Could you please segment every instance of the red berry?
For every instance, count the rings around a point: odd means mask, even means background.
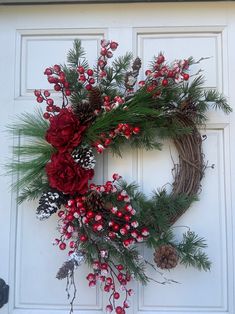
[[[109,232],[109,234],[108,235],[110,239],[114,239],[116,236],[115,232]]]
[[[70,214],[66,216],[66,219],[69,221],[73,221],[74,218],[72,214]]]
[[[129,247],[131,243],[129,239],[127,239],[123,241],[124,248],[125,247]]]
[[[69,248],[74,248],[76,244],[74,241],[70,241],[69,246],[71,247]]]
[[[124,216],[125,221],[129,222],[131,218],[131,216],[127,215]]]
[[[121,235],[125,235],[123,236],[127,235],[127,230],[125,228],[121,228],[120,231]]]
[[[114,51],[115,50],[117,49],[118,45],[118,43],[113,41],[110,43],[110,49]]]
[[[82,82],[85,82],[86,80],[86,79],[85,75],[80,75],[79,79],[78,80]]]
[[[43,115],[44,119],[49,119],[50,118],[50,114],[47,112],[46,111]]]
[[[110,101],[110,97],[108,96],[104,96],[104,101],[105,101],[109,102]]]
[[[186,82],[189,78],[189,74],[185,73],[182,73],[184,80],[186,80]]]
[[[88,211],[86,216],[88,216],[86,217],[90,219],[93,218],[95,215],[93,211]]]
[[[115,300],[116,299],[119,299],[120,298],[120,294],[117,292],[115,292],[113,296]]]
[[[88,69],[87,71],[87,75],[90,76],[92,76],[94,72],[93,71],[92,69]]]
[[[146,70],[145,73],[146,76],[148,76],[153,73],[152,72],[151,70]]]
[[[123,215],[124,214],[120,211],[119,210],[116,214],[118,218],[121,218]]]
[[[118,194],[117,199],[119,201],[123,201],[124,197],[120,194]]]
[[[122,281],[123,277],[123,274],[121,273],[119,273],[117,277],[119,281]]]
[[[106,283],[107,285],[111,285],[113,282],[112,278],[111,277],[107,277],[109,278],[106,278]]]
[[[168,84],[168,80],[167,79],[163,79],[162,82],[162,86],[167,86]]]
[[[78,72],[81,74],[84,74],[85,70],[84,67],[80,66],[78,66],[77,71]]]
[[[123,314],[123,308],[119,306],[117,306],[115,310],[116,310],[116,314]]]
[[[89,91],[92,89],[92,85],[90,84],[88,84],[88,86],[87,84],[85,88]]]
[[[105,147],[109,146],[112,141],[113,140],[109,138],[105,140],[104,145],[105,146],[107,146]]]
[[[89,287],[93,288],[94,287],[96,286],[96,281],[90,281],[89,283]]]
[[[98,61],[98,65],[102,70],[104,68],[107,63],[107,62],[101,59],[99,60]]]
[[[59,247],[61,250],[65,250],[66,249],[66,245],[63,241],[62,243],[60,243]]]
[[[48,76],[48,82],[52,84],[55,83],[59,82],[58,81],[55,77],[51,76]]]
[[[134,127],[133,129],[133,133],[136,134],[138,134],[140,132],[140,128],[138,127]]]
[[[42,96],[38,96],[40,97],[36,97],[38,98],[36,99],[38,103],[42,103],[44,99],[43,98]]]
[[[120,264],[115,267],[120,271],[122,271],[124,268],[122,264]]]
[[[45,97],[49,97],[50,95],[50,93],[47,89],[46,91],[45,89],[44,94]]]
[[[105,285],[104,287],[104,291],[107,292],[111,291],[110,290],[110,285]]]
[[[88,239],[89,238],[85,235],[81,235],[79,238],[81,242],[86,242]]]
[[[37,97],[41,96],[41,91],[39,90],[35,90],[34,93],[35,96]]]
[[[66,96],[70,96],[71,94],[71,92],[68,88],[67,90],[66,88],[65,93]]]
[[[93,85],[95,83],[95,79],[94,78],[90,78],[89,81],[89,83]]]
[[[119,232],[120,226],[117,224],[116,223],[113,227],[112,226],[113,230],[117,232],[118,230]]]
[[[56,91],[60,91],[61,90],[61,86],[59,84],[55,84],[54,87],[55,92]]]
[[[108,264],[106,263],[102,263],[100,266],[102,270],[107,270],[108,268]]]
[[[100,52],[100,53],[102,56],[106,56],[107,52],[107,49],[106,48],[102,48]]]
[[[50,98],[48,99],[47,99],[46,103],[50,106],[52,106],[54,104],[54,100]]]
[[[170,78],[174,78],[175,75],[173,71],[171,70],[169,70],[167,76]]]
[[[55,64],[53,67],[54,71],[56,72],[60,72],[61,71],[61,67],[59,65]]]
[[[51,75],[53,72],[51,68],[46,68],[44,72],[45,75]]]
[[[95,280],[95,275],[93,273],[89,273],[86,278],[88,281],[92,281]]]
[[[106,308],[106,312],[111,313],[113,310],[113,306],[111,305],[107,305]]]
[[[147,88],[147,92],[151,92],[156,88],[155,85],[149,85]]]
[[[69,88],[69,84],[66,80],[66,82],[64,82],[64,86],[65,88]]]
[[[62,210],[58,212],[58,216],[61,217],[64,215],[64,210],[63,212]]]

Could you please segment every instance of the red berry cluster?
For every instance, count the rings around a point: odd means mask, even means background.
[[[125,102],[124,98],[123,98],[119,96],[115,96],[113,100],[112,101],[110,96],[104,96],[103,99],[103,107],[104,111],[108,112],[112,110],[113,109],[115,109]]]
[[[113,57],[113,51],[115,51],[117,49],[118,45],[118,43],[116,42],[103,39],[102,41],[101,39],[101,44],[100,57],[98,58],[98,62],[97,64],[99,72],[98,73],[100,78],[106,77],[107,73],[105,70],[105,66],[107,65],[107,61],[108,59]]]
[[[48,82],[51,84],[54,84],[54,90],[58,92],[62,92],[63,98],[66,99],[68,98],[66,97],[71,95],[71,91],[69,88],[69,84],[66,78],[66,74],[62,71],[60,66],[56,64],[52,67],[48,68],[45,69],[44,74],[47,75]],[[34,94],[38,103],[46,102],[46,111],[43,115],[44,119],[48,119],[57,113],[60,112],[61,108],[60,107],[55,105],[54,101],[51,97],[51,93],[47,90],[42,91],[40,90],[36,90],[35,89]],[[65,106],[65,102],[63,101],[63,107]]]
[[[93,77],[94,73],[95,72],[91,69],[85,70],[86,69],[82,66],[78,66],[77,70],[78,74],[78,82],[85,84],[85,88],[89,91],[93,88],[92,87],[95,83],[96,82],[94,76]]]
[[[189,74],[186,72],[189,68],[189,60],[182,60],[176,61],[170,66],[166,64],[164,55],[160,53],[156,58],[153,66],[153,70],[148,69],[145,73],[146,79],[138,83],[140,87],[146,86],[148,92],[152,92],[157,89],[158,85],[159,86],[167,87],[169,84],[173,84],[178,83],[182,81],[187,81],[189,78]],[[158,96],[161,94],[161,90],[157,90],[154,96]]]
[[[133,294],[132,290],[127,288],[127,284],[131,280],[131,276],[124,268],[123,264],[114,264],[111,258],[109,260],[109,251],[100,244],[95,239],[100,237],[115,241],[120,250],[129,249],[131,245],[143,241],[149,234],[148,228],[140,227],[138,222],[135,217],[136,213],[135,209],[131,206],[131,199],[126,191],[117,186],[116,182],[122,178],[116,172],[113,176],[113,181],[108,181],[102,185],[90,184],[90,190],[86,196],[80,196],[69,200],[64,210],[60,210],[57,215],[60,217],[59,228],[61,235],[60,239],[55,239],[55,244],[57,244],[61,250],[65,250],[67,246],[67,241],[70,250],[69,255],[83,247],[84,242],[91,241],[97,249],[97,259],[93,261],[93,273],[88,273],[87,278],[90,287],[94,287],[100,281],[103,285],[103,291],[110,293],[109,304],[106,308],[107,312],[112,312],[125,314],[125,310],[128,306],[127,298]],[[90,193],[101,196],[103,200],[104,204],[102,209],[95,208],[91,208],[88,201]],[[125,294],[124,300],[121,305],[116,306],[116,302],[120,299],[121,294]]]
[[[62,91],[66,96],[70,96],[71,95],[71,91],[69,87],[69,82],[67,81],[65,72],[61,69],[60,65],[55,64],[53,67],[47,68],[45,69],[44,74],[47,75],[48,82],[51,84],[54,84],[54,90],[57,91]]]
[[[118,314],[124,314],[126,313],[125,309],[129,307],[128,297],[132,296],[135,292],[133,290],[128,288],[127,285],[131,280],[131,275],[124,270],[124,266],[121,264],[108,263],[105,259],[100,258],[99,260],[94,260],[92,265],[93,273],[89,273],[86,277],[89,283],[89,287],[95,287],[97,283],[101,283],[103,289],[105,293],[110,293],[109,303],[106,307],[106,312],[110,313],[114,311]],[[116,304],[121,297],[121,295],[124,295],[124,300],[121,302],[122,306]],[[119,286],[119,289],[116,287]]]
[[[58,106],[54,105],[54,100],[51,98],[50,97],[51,95],[49,91],[48,90],[44,90],[42,94],[41,90],[35,90],[34,93],[37,98],[37,102],[41,103],[45,101],[47,105],[46,107],[46,111],[43,115],[43,116],[45,119],[49,119],[53,114],[60,112],[61,108]]]
[[[101,213],[97,215],[94,214],[94,220],[93,231],[97,232],[98,231],[106,232],[108,237],[112,240],[118,239],[119,241],[121,240],[124,247],[127,248],[137,242],[142,242],[149,234],[148,229],[144,227],[139,230],[139,222],[135,219],[136,211],[132,206],[130,197],[126,191],[124,190],[119,191],[115,185],[115,181],[120,179],[120,175],[114,173],[113,177],[114,181],[108,181],[103,185],[99,185],[91,184],[90,189],[99,193],[103,195],[114,194],[116,201],[115,206],[111,206],[107,209]],[[98,221],[98,226],[96,222],[96,221]]]
[[[129,124],[125,123],[120,123],[115,129],[111,130],[108,134],[102,133],[99,140],[94,143],[93,145],[96,149],[98,153],[101,153],[114,141],[112,140],[118,136],[123,136],[127,139],[130,139],[131,136],[136,135],[140,133],[140,128],[137,126],[134,127]]]

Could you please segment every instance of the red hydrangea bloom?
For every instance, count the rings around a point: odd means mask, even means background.
[[[56,153],[52,155],[51,160],[46,166],[46,171],[48,178],[50,186],[57,189],[62,192],[68,194],[72,195],[76,193],[83,194],[87,193],[88,187],[88,181],[92,179],[94,175],[94,169],[87,170],[83,168],[77,164],[69,153]]]
[[[80,124],[80,122],[73,112],[65,108],[61,109],[58,115],[54,116],[50,119],[50,126],[46,133],[46,140],[53,146],[58,149],[59,152],[72,151],[75,147],[79,145],[81,141],[82,134],[86,128],[86,126]]]

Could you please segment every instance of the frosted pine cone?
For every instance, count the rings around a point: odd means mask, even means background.
[[[64,194],[60,192],[55,189],[50,189],[42,194],[41,198],[39,200],[39,205],[36,211],[36,216],[39,220],[43,220],[48,218],[60,208],[62,204],[66,204],[67,198]]]
[[[77,163],[83,168],[87,170],[92,169],[94,169],[96,161],[92,149],[88,146],[80,146],[76,148],[75,148],[73,152],[72,151],[72,156],[74,159],[76,163]]]

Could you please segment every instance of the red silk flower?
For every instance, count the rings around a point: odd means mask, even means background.
[[[52,155],[51,160],[46,166],[46,171],[48,178],[50,186],[57,189],[62,192],[68,194],[72,195],[76,193],[81,194],[85,194],[88,189],[88,181],[92,179],[94,175],[94,169],[88,170],[83,168],[77,164],[69,153],[56,153]]]
[[[79,120],[74,114],[74,113],[66,108],[60,110],[59,114],[55,116],[50,119],[50,126],[46,133],[46,140],[53,146],[58,149],[59,152],[71,151],[81,143],[82,134],[86,128],[86,126],[80,124]]]

